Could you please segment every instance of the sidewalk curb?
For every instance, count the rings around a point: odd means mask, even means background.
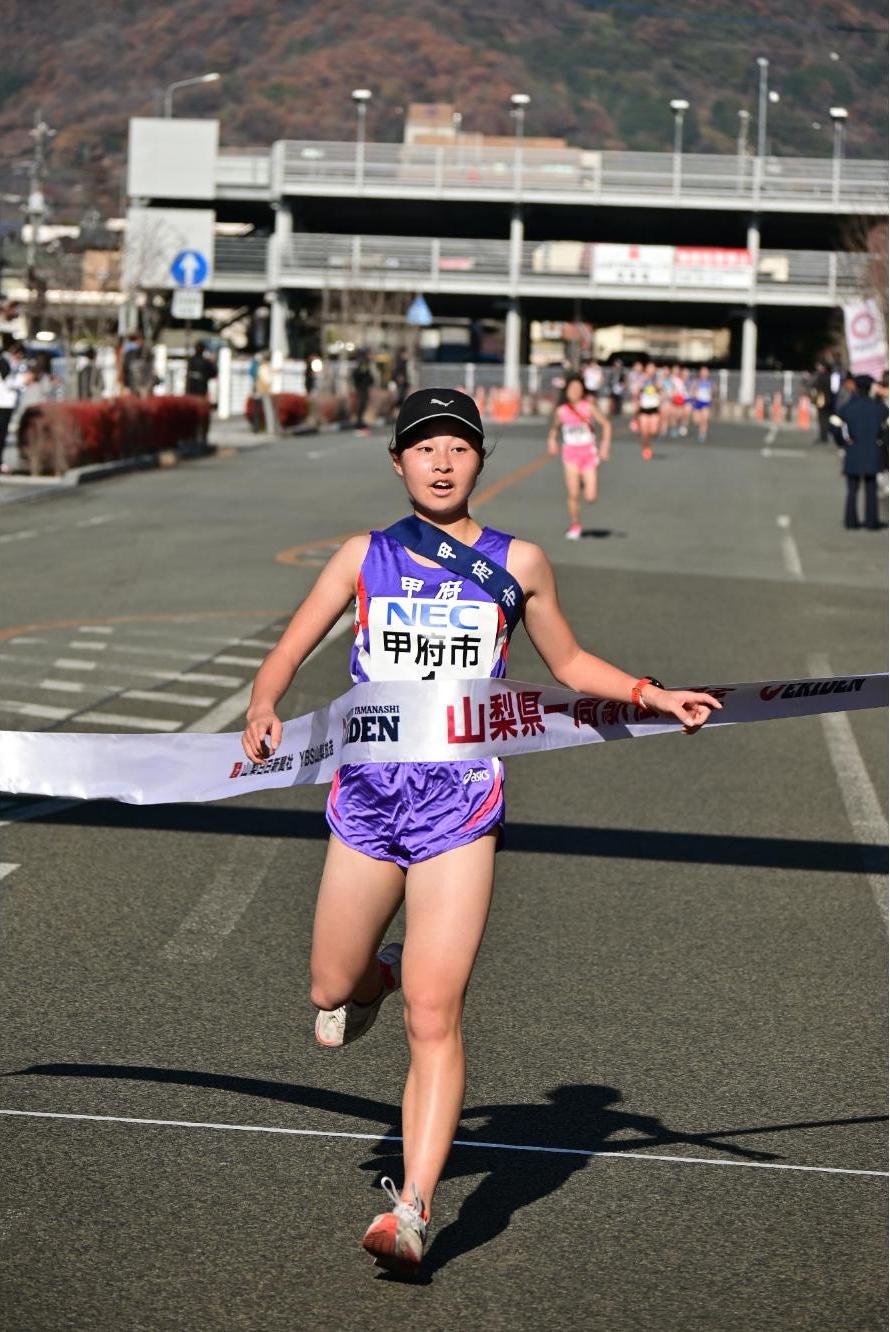
[[[32,476],[28,474],[16,474],[0,477],[0,486],[27,487],[30,491],[37,487],[49,494],[72,490],[78,486],[100,480],[106,477],[136,471],[154,470],[162,466],[162,455],[175,455],[175,463],[197,460],[216,455],[220,449],[218,445],[208,442],[204,444],[183,446],[175,450],[163,450],[153,454],[139,455],[129,458],[71,468],[61,476]],[[32,493],[19,498],[37,498]],[[15,497],[9,496],[5,502],[12,502]]]

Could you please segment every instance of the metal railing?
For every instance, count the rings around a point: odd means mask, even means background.
[[[546,196],[592,202],[705,205],[712,199],[730,207],[784,207],[806,211],[837,207],[883,213],[887,209],[888,163],[875,160],[776,157],[739,159],[736,155],[655,153],[589,150],[576,148],[556,149],[367,143],[301,140],[276,142],[272,149],[273,193],[378,193],[392,196],[527,197]]]
[[[860,290],[868,255],[819,251],[762,250],[758,256],[756,280],[750,266],[723,267],[718,261],[722,251],[700,251],[705,260],[694,267],[675,262],[636,281],[618,271],[606,277],[598,274],[596,247],[586,242],[564,241],[524,242],[517,275],[510,274],[510,242],[503,240],[346,235],[322,233],[297,233],[291,236],[280,259],[279,279],[283,285],[384,287],[395,290],[427,290],[594,296],[601,292],[681,299],[695,294],[713,301],[751,298],[765,304],[788,304],[800,299],[810,303],[832,305]],[[222,278],[265,284],[268,239],[254,236],[216,239],[215,272]]]

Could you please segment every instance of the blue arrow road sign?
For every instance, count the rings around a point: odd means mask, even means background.
[[[208,275],[209,267],[206,257],[200,252],[196,250],[186,249],[177,254],[170,266],[170,272],[177,285],[187,288],[199,287],[205,282]]]

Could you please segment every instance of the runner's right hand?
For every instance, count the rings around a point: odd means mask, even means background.
[[[242,735],[242,746],[247,757],[253,762],[261,762],[275,752],[281,742],[282,732],[282,723],[272,708],[265,708],[253,715],[249,714],[247,724]]]

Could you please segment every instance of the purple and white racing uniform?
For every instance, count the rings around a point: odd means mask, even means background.
[[[399,542],[375,530],[359,574],[350,669],[353,682],[389,680],[501,678],[505,675],[510,633],[503,612],[483,588],[447,569],[419,564]],[[403,868],[474,840],[500,826],[504,820],[503,771],[498,758],[444,763],[382,763],[342,765],[334,777],[327,805],[327,822],[339,841],[376,859],[391,860]],[[511,535],[486,527],[473,548],[480,554],[478,573],[485,582],[485,556],[505,567]]]

